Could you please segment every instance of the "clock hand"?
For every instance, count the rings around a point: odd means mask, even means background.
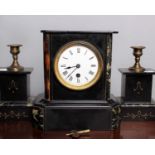
[[[64,68],[65,69],[70,69],[75,67],[77,66],[71,66]]]
[[[73,72],[75,72],[79,67],[80,69],[80,64],[78,64],[74,67],[76,67],[66,78],[66,79],[70,76],[71,76]]]
[[[74,72],[79,68],[76,67],[67,77],[66,79],[71,76],[73,72]]]
[[[80,64],[75,65],[77,66],[70,66],[63,69],[70,69],[76,67],[76,68],[80,68]]]

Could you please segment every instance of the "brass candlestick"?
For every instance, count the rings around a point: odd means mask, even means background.
[[[132,70],[136,72],[142,72],[146,69],[144,68],[140,65],[140,57],[141,57],[143,53],[142,50],[146,47],[142,46],[133,46],[131,47],[133,50],[133,54],[135,57],[135,63],[131,68],[130,66],[129,70]]]
[[[23,45],[17,44],[11,44],[13,45],[8,45],[10,48],[10,53],[12,54],[13,60],[12,64],[8,67],[8,70],[13,71],[20,71],[24,69],[24,67],[20,66],[19,62],[18,61],[18,55],[20,52],[19,48]]]

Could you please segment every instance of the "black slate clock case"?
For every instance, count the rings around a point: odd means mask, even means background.
[[[110,97],[110,89],[111,81],[110,83],[111,72],[112,50],[112,38],[113,34],[118,32],[106,32],[68,31],[49,31],[45,30],[40,32],[44,33],[43,34],[43,42],[44,64],[44,75],[45,91],[44,96],[40,96],[35,100],[34,105],[34,120],[44,131],[55,130],[76,130],[81,129],[102,130],[111,130],[119,127],[120,120],[119,117],[120,110],[118,102]],[[87,42],[91,44],[97,48],[101,55],[104,63],[102,74],[100,78],[93,86],[88,89],[80,91],[75,91],[64,87],[57,79],[54,73],[54,60],[57,53],[61,47],[70,42],[79,40]]]
[[[45,98],[49,99],[50,100],[107,100],[109,97],[110,93],[110,87],[111,63],[112,41],[112,34],[115,32],[75,32],[49,31],[42,31],[44,36],[44,54],[46,55],[44,58],[45,66],[44,64],[45,78]],[[99,51],[102,57],[104,63],[102,75],[96,84],[88,89],[78,92],[80,91],[74,91],[62,86],[55,76],[53,67],[55,55],[61,47],[67,43],[73,41],[77,41],[75,40],[80,40],[88,42],[95,46]],[[49,86],[50,84],[50,89],[48,88]]]
[[[91,35],[86,33],[84,34],[76,33],[72,33],[70,34],[53,34],[51,37],[51,44],[53,45],[50,51],[51,51],[50,56],[51,54],[51,83],[53,83],[53,85],[51,85],[51,95],[54,100],[89,100],[94,99],[98,100],[105,99],[105,81],[106,69],[103,71],[102,75],[97,83],[93,86],[88,89],[78,92],[80,91],[77,91],[71,90],[61,85],[57,79],[56,78],[54,73],[53,72],[53,64],[55,56],[55,55],[59,49],[61,47],[65,44],[71,41],[78,40],[86,41],[94,45],[99,51],[101,55],[104,62],[104,68],[106,68],[106,63],[104,60],[106,59],[106,37],[105,35],[97,34],[91,34]],[[61,38],[61,40],[58,39]]]

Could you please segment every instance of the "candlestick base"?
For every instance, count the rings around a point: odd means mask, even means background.
[[[9,65],[11,66],[7,67],[7,70],[10,71],[15,71],[16,72],[25,70],[24,69],[24,67],[19,65],[17,66],[13,65]]]
[[[132,70],[136,72],[141,72],[145,71],[145,68],[144,68],[140,66],[135,65],[129,68],[129,70],[131,70],[132,72]]]

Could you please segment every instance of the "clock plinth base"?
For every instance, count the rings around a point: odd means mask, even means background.
[[[79,130],[83,129],[98,130],[112,130],[118,128],[119,128],[120,120],[119,113],[120,115],[120,108],[118,104],[113,100],[108,101],[110,102],[101,103],[101,101],[90,101],[92,103],[89,103],[89,101],[84,101],[79,103],[74,103],[74,101],[56,101],[52,101],[49,103],[42,98],[39,97],[35,102],[34,105],[33,113],[34,123],[38,125],[40,127],[45,131],[58,130]]]

